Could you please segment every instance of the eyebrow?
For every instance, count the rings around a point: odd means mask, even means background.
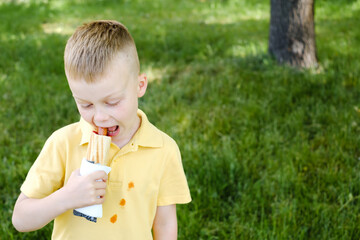
[[[104,97],[103,99],[107,100],[109,99],[113,100],[119,98],[120,98],[124,95],[125,91],[121,91],[118,95],[118,93],[114,94],[110,94]],[[84,102],[88,102],[90,101],[86,100],[80,98],[73,95],[72,95],[75,100]]]
[[[103,100],[112,100],[120,98],[124,96],[125,92],[126,91],[120,91],[122,92],[118,92],[111,94],[110,94],[104,97]]]
[[[78,101],[87,102],[89,102],[85,100],[77,97],[73,95],[72,95],[75,100]]]

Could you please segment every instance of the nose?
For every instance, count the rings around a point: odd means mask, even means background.
[[[98,123],[102,123],[107,121],[109,118],[109,116],[104,110],[100,109],[96,109],[93,117],[93,121],[95,125],[98,125]]]

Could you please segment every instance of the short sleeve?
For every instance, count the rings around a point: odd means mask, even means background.
[[[174,141],[170,150],[170,154],[166,155],[166,161],[160,184],[157,206],[164,206],[174,204],[183,204],[191,202],[191,197],[188,185],[184,171],[181,159],[181,155],[178,147]]]
[[[54,133],[46,142],[43,147],[38,157],[30,169],[24,182],[20,189],[27,197],[32,198],[43,198],[49,195],[63,186],[64,180],[64,161],[63,152],[59,148],[60,142]]]

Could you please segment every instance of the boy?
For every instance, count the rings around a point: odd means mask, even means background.
[[[142,111],[138,109],[138,99],[144,95],[147,87],[146,75],[140,73],[139,61],[134,41],[125,27],[116,21],[95,21],[79,27],[68,41],[64,53],[65,71],[69,86],[81,116],[80,121],[60,129],[52,134],[45,144],[40,154],[28,174],[21,188],[21,193],[15,205],[12,220],[17,231],[31,231],[39,229],[55,219],[52,239],[152,239],[151,229],[155,239],[177,239],[176,204],[189,203],[191,199],[185,175],[182,166],[180,153],[175,141],[152,125]],[[90,134],[97,127],[106,128],[112,141],[109,154],[109,165],[112,169],[108,176],[101,170],[85,176],[80,176],[79,169],[82,158],[85,156]],[[96,223],[89,221],[84,218],[73,215],[73,209],[96,204],[103,204],[103,217],[98,219]]]

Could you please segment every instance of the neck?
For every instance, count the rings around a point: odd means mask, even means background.
[[[141,124],[141,120],[138,115],[135,121],[136,123],[132,126],[134,126],[129,132],[122,134],[119,138],[115,139],[113,139],[113,143],[115,143],[120,149],[130,142],[130,141],[136,133],[139,128]]]

